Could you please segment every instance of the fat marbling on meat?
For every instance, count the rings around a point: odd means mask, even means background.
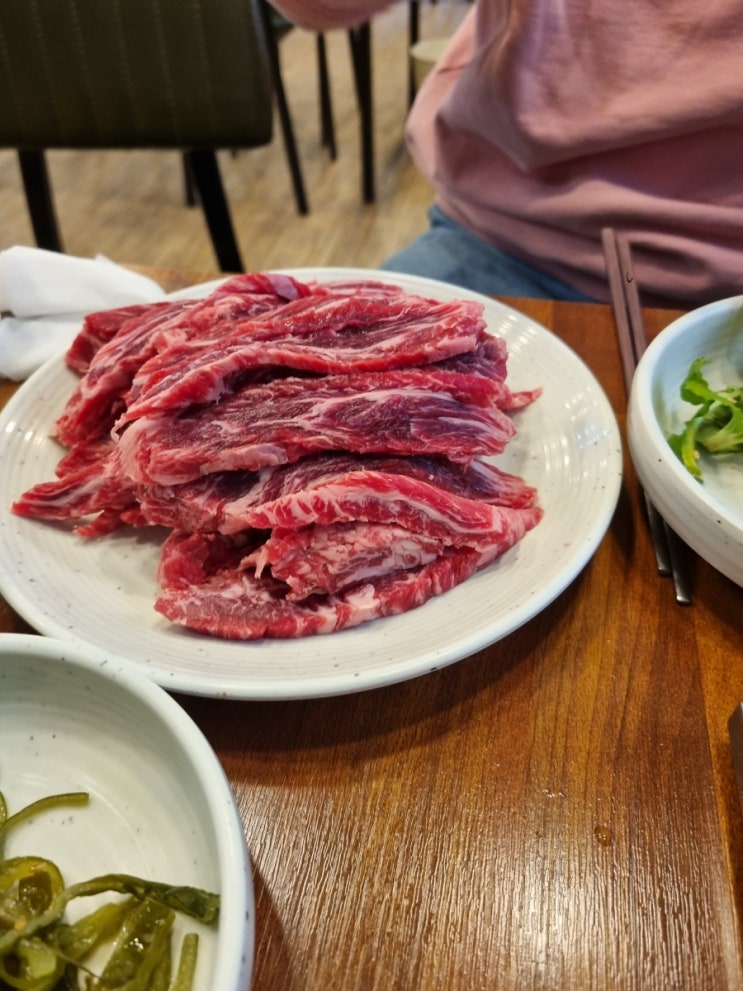
[[[249,273],[226,281],[204,299],[175,301],[90,315],[66,359],[82,378],[53,429],[58,441],[68,448],[57,467],[57,479],[39,483],[15,501],[16,513],[39,519],[76,521],[78,535],[97,539],[124,525],[168,527],[157,576],[162,589],[154,606],[165,618],[200,632],[229,638],[291,637],[332,632],[417,607],[463,581],[513,547],[542,517],[533,486],[491,463],[517,433],[511,413],[537,399],[539,388],[513,393],[508,385],[506,341],[487,334],[480,304],[471,300],[440,303],[370,279],[308,284],[278,273]]]

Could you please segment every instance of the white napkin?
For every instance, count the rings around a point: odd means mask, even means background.
[[[91,259],[76,257],[36,248],[16,246],[0,252],[0,313],[4,314],[0,320],[0,377],[22,381],[49,358],[66,350],[80,329],[85,314],[135,303],[149,303],[165,298],[165,291],[153,280],[124,268],[101,256]]]

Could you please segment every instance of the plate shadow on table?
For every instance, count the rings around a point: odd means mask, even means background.
[[[496,693],[505,702],[512,684],[530,675],[531,665],[526,661],[538,643],[546,641],[576,597],[581,575],[547,608],[514,633],[467,658],[406,681],[353,694],[298,700],[276,701],[229,700],[179,695],[175,696],[197,723],[210,725],[210,743],[222,753],[250,751],[257,755],[308,749],[337,748],[363,742],[366,754],[385,755],[414,744],[421,745],[452,728],[452,713],[457,710],[454,723],[464,722],[481,692]]]
[[[270,888],[261,874],[259,868],[254,861],[252,865],[255,903],[256,945],[253,973],[261,969],[262,960],[265,956],[271,960],[268,972],[281,976],[281,991],[302,991],[304,984],[302,975],[294,972],[292,968],[292,959],[288,946],[288,942],[280,916],[271,894]]]
[[[638,534],[632,510],[632,497],[630,493],[630,487],[637,487],[637,483],[633,475],[628,479],[626,471],[620,487],[620,489],[616,507],[604,539],[610,538],[628,568],[634,566],[637,552]]]

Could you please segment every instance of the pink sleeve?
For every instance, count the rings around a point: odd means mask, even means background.
[[[599,299],[608,297],[600,234],[603,224],[624,230],[633,239],[637,280],[660,305],[706,301],[740,293],[743,226],[741,159],[743,125],[742,18],[740,0],[680,0],[624,4],[611,0],[477,0],[419,92],[408,121],[408,146],[418,167],[433,187],[444,213],[488,242]]]

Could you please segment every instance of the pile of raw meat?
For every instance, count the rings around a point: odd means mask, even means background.
[[[13,504],[16,513],[45,520],[74,521],[77,535],[100,538],[123,526],[168,527],[157,575],[162,590],[154,607],[172,622],[223,638],[250,639],[327,633],[414,608],[456,585],[512,547],[541,518],[534,489],[485,460],[500,453],[516,432],[509,412],[532,402],[538,391],[514,393],[506,386],[506,342],[486,334],[481,305],[471,301],[436,302],[382,283],[361,280],[305,284],[289,276],[259,273],[230,278],[205,299],[126,307],[89,315],[67,355],[67,364],[82,376],[53,431],[66,452],[58,464],[56,480],[36,485]]]

